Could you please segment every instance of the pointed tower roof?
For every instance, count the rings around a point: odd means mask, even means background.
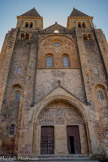
[[[72,17],[89,17],[89,16],[82,12],[74,8],[71,14],[69,15]]]
[[[21,16],[34,17],[41,17],[38,12],[37,12],[35,8],[32,9],[25,13],[19,16]]]

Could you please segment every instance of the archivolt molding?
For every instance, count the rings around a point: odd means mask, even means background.
[[[105,88],[106,89],[107,89],[107,85],[103,83],[99,82],[94,85],[95,89],[99,86],[101,86]]]
[[[44,99],[36,105],[34,107],[33,116],[32,114],[32,119],[31,119],[33,123],[36,123],[38,119],[38,117],[43,108],[44,108],[49,104],[54,101],[59,100],[63,100],[75,107],[82,115],[86,123],[89,119],[88,110],[88,106],[86,106],[76,98],[72,96],[72,97],[61,95],[53,95],[55,96],[51,96]]]
[[[56,34],[58,35],[52,34],[45,36],[40,39],[39,42],[39,46],[41,43],[41,42],[50,37],[54,37],[53,36],[56,38],[57,37],[64,37],[70,40],[70,42],[71,40],[74,45],[75,48],[76,46],[76,45],[75,41],[71,38],[65,35],[61,34]]]

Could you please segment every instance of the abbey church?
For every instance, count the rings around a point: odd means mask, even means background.
[[[43,16],[42,18],[35,8],[17,17],[17,23],[16,28],[12,28],[6,35],[0,55],[0,155],[12,155],[23,156],[44,155],[48,156],[53,155],[72,155],[76,154],[81,155],[87,155],[88,157],[92,157],[96,159],[108,157],[108,45],[105,37],[101,29],[94,29],[93,18],[74,8],[67,20],[67,26],[65,27],[56,22],[52,25],[44,29],[43,26]]]

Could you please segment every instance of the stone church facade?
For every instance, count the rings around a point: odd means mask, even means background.
[[[10,30],[6,35],[0,57],[0,154],[8,154],[6,155],[14,154],[19,156],[49,154],[87,154],[96,157],[104,157],[108,156],[108,76],[108,46],[104,35],[101,29],[94,29],[93,17],[87,15],[74,8],[67,20],[67,27],[64,27],[55,22],[55,24],[47,28],[43,29],[43,19],[35,9],[34,7],[33,9],[20,16],[17,17],[17,24],[16,28]]]

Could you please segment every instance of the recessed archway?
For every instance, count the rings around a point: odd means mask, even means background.
[[[53,126],[54,128],[54,145],[55,149],[54,150],[54,154],[66,154],[70,153],[69,150],[69,145],[70,145],[68,136],[67,131],[67,126],[75,127],[77,127],[79,132],[79,136],[78,138],[80,139],[79,146],[80,149],[79,152],[76,152],[79,150],[75,150],[75,153],[79,153],[87,154],[88,152],[88,147],[87,138],[88,138],[86,134],[85,124],[86,118],[84,118],[84,113],[82,116],[82,112],[68,101],[65,99],[52,99],[54,100],[50,100],[41,110],[41,107],[35,115],[36,115],[34,128],[33,153],[38,154],[40,154],[42,149],[42,142],[44,143],[42,140],[43,137],[41,135],[42,131],[42,127],[46,127],[46,129]],[[70,135],[73,136],[76,138],[74,133],[74,135]],[[61,141],[62,138],[62,143]],[[77,147],[76,145],[75,147]],[[80,147],[81,145],[81,149]]]

